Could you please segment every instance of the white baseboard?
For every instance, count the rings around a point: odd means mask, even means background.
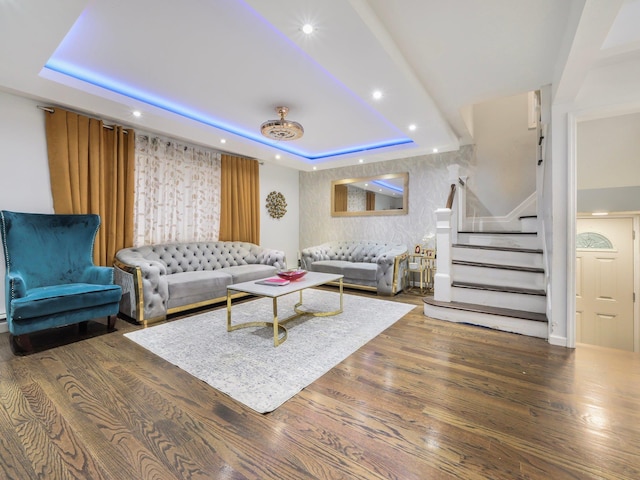
[[[0,318],[0,333],[4,333],[8,332],[8,326],[5,318],[4,316]]]
[[[565,337],[550,335],[548,339],[548,342],[552,345],[564,347],[567,347],[567,338]]]

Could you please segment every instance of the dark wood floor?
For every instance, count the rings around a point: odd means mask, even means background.
[[[87,339],[42,350],[25,357],[12,357],[7,334],[0,334],[0,479],[183,479],[539,479],[640,479],[640,355],[586,346],[573,350],[550,346],[547,341],[425,318],[420,298],[402,294],[394,299],[416,304],[415,310],[274,412],[265,415],[257,414],[121,336],[137,327],[118,319],[116,332],[107,334],[103,325],[91,322]],[[66,338],[78,338],[74,327],[47,341],[64,344]],[[33,342],[42,346],[43,337]]]

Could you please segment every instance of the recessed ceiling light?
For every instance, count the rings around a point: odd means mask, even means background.
[[[312,32],[313,34],[314,29],[313,25],[307,23],[302,26],[302,32],[308,35],[310,35]]]
[[[134,110],[132,113],[133,116],[136,117],[141,117],[142,114],[141,111],[137,110]]]
[[[220,143],[225,144],[226,142],[226,138],[225,140],[224,138],[220,140]]]
[[[364,161],[361,157],[359,160],[359,163],[363,163]]]
[[[378,100],[380,100],[382,97],[383,96],[382,91],[378,90],[374,90],[372,94],[373,99]]]
[[[274,158],[279,160],[281,157],[281,155],[277,154],[274,156],[276,157]]]
[[[438,153],[438,148],[433,148],[433,153]]]
[[[314,171],[318,169],[317,168],[315,165],[313,168]]]
[[[408,127],[409,130],[411,131],[415,131],[417,127],[416,126],[415,124],[410,124]]]

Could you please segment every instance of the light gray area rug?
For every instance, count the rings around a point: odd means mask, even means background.
[[[412,310],[414,305],[352,295],[344,294],[344,312],[338,315],[325,317],[305,315],[286,324],[288,339],[278,347],[273,346],[273,327],[249,327],[230,332],[226,332],[226,308],[205,313],[125,334],[131,340],[260,413],[272,411],[317,379]],[[250,321],[272,321],[272,299],[263,298],[232,306],[232,324]],[[304,292],[304,309],[308,311],[325,311],[339,309],[339,293],[311,289]],[[278,298],[278,318],[283,319],[293,314],[293,306],[299,299],[298,292]]]

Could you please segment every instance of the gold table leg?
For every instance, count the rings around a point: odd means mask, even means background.
[[[300,316],[297,314],[288,318],[281,322],[278,321],[277,310],[277,297],[273,298],[273,322],[265,321],[246,322],[234,325],[232,325],[231,314],[231,296],[228,289],[227,292],[227,332],[229,332],[243,328],[254,327],[266,327],[273,326],[274,340],[274,346],[278,346],[285,341],[288,335],[286,328],[282,324]],[[284,333],[283,337],[279,338],[278,332],[280,328]]]
[[[252,327],[264,327],[273,326],[274,347],[281,345],[288,337],[288,332],[284,325],[289,322],[304,315],[309,315],[317,317],[322,317],[335,315],[343,312],[343,282],[340,278],[339,288],[340,294],[340,306],[338,310],[327,312],[313,312],[305,311],[300,309],[303,303],[303,290],[299,290],[299,302],[294,305],[295,314],[286,318],[283,320],[279,320],[277,312],[277,297],[273,297],[272,310],[273,308],[273,321],[260,321],[246,322],[235,325],[231,324],[231,295],[229,290],[227,290],[227,333],[238,329]],[[280,339],[279,334],[280,329],[284,334]]]

